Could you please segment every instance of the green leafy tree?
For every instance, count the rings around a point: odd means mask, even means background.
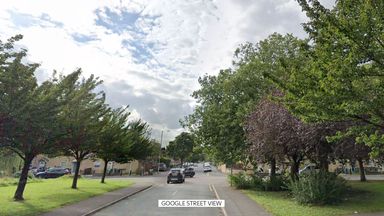
[[[237,111],[239,111],[239,101],[235,100],[234,101],[235,95],[226,93],[235,89],[235,86],[228,84],[232,76],[233,78],[233,70],[221,70],[218,76],[206,76],[202,78],[199,78],[201,89],[193,93],[193,97],[198,100],[199,105],[195,107],[194,113],[188,116],[183,123],[188,126],[190,130],[196,137],[198,143],[204,148],[207,153],[213,157],[216,161],[231,165],[241,160],[245,155],[246,148],[247,144],[244,138],[244,132],[241,123],[241,118],[237,118]]]
[[[12,38],[5,44],[0,42],[0,102],[0,115],[2,119],[0,123],[1,142],[1,146],[10,149],[23,159],[23,165],[17,188],[14,197],[15,200],[23,200],[23,193],[27,182],[28,170],[33,159],[36,155],[44,153],[48,154],[56,151],[55,142],[64,134],[59,125],[58,116],[62,106],[66,101],[61,97],[67,88],[66,84],[73,78],[73,75],[69,75],[59,80],[55,79],[50,80],[38,85],[34,73],[39,65],[24,63],[23,58],[27,55],[26,50],[16,51],[13,44],[23,37],[19,35]]]
[[[383,18],[384,1],[373,1],[353,0],[337,1],[335,7],[331,10],[325,8],[316,0],[309,1],[305,0],[298,0],[310,21],[304,24],[304,28],[309,36],[311,46],[307,51],[308,59],[299,70],[293,70],[289,79],[281,80],[280,83],[285,83],[284,88],[286,92],[286,103],[290,110],[306,121],[318,122],[329,121],[354,121],[367,123],[351,127],[349,131],[354,133],[357,141],[370,145],[373,149],[372,155],[377,156],[383,152],[383,146],[384,115],[383,108],[384,102],[383,98],[384,94],[384,51]]]
[[[247,153],[250,147],[246,140],[244,133],[244,123],[248,114],[253,111],[253,109],[258,102],[277,87],[270,81],[280,77],[286,77],[290,72],[290,68],[294,68],[302,64],[302,59],[306,57],[301,52],[301,47],[306,44],[305,41],[300,40],[290,35],[282,35],[274,33],[266,39],[256,44],[248,43],[242,44],[235,52],[234,64],[233,69],[222,70],[217,76],[205,76],[199,79],[201,88],[193,93],[193,97],[197,100],[198,104],[195,108],[194,113],[188,116],[183,123],[196,136],[198,141],[202,146],[216,161],[225,163],[230,165],[243,160],[244,164],[253,161]]]
[[[100,157],[104,162],[103,175],[102,173],[101,183],[104,183],[107,169],[108,162],[113,161],[120,163],[128,162],[131,158],[128,154],[131,144],[128,140],[128,118],[130,114],[127,110],[127,108],[118,108],[107,113],[103,118],[103,127],[99,135],[98,144],[96,155],[99,159]]]
[[[182,132],[182,133],[177,136],[176,136],[175,140],[171,141],[167,147],[167,150],[171,156],[175,159],[180,159],[181,163],[182,166],[186,158],[192,154],[194,143],[194,139],[192,135],[191,134],[186,132]]]
[[[130,144],[129,152],[127,154],[131,159],[142,160],[144,160],[149,157],[153,157],[154,155],[158,155],[159,150],[159,146],[160,144],[155,141],[150,139],[150,130],[149,125],[141,120],[136,120],[129,123],[128,137],[128,141]]]
[[[62,152],[66,155],[74,157],[76,161],[76,165],[72,184],[72,188],[76,190],[80,166],[82,161],[96,153],[98,148],[99,136],[104,126],[102,119],[108,111],[108,109],[105,103],[105,96],[103,92],[95,93],[95,88],[102,82],[93,76],[91,76],[87,79],[79,80],[81,73],[80,69],[73,74],[76,74],[77,78],[67,90],[64,95],[67,101],[67,102],[62,108],[59,114],[59,118],[61,126],[66,132],[65,136],[57,143]]]

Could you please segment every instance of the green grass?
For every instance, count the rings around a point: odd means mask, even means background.
[[[67,204],[74,203],[81,200],[110,191],[130,186],[134,182],[126,180],[107,180],[105,184],[101,184],[99,180],[79,179],[78,184],[78,189],[71,189],[72,178],[67,177],[60,177],[62,178],[43,180],[39,183],[27,184],[24,194],[25,201],[15,202],[12,198],[16,189],[16,186],[12,186],[0,187],[0,215],[3,216],[19,215],[17,216],[35,215],[52,210],[53,209]]]
[[[384,211],[384,181],[372,181],[364,183],[358,182],[349,182],[352,188],[345,200],[341,203],[337,205],[319,206],[303,206],[296,203],[293,199],[288,196],[288,192],[269,192],[246,190],[242,191],[245,193],[252,199],[264,207],[269,212],[277,216],[305,216],[309,215],[314,216],[348,215],[354,214],[356,212],[360,213],[365,212],[373,212]]]
[[[0,187],[5,187],[15,185],[19,184],[18,183],[19,178],[18,180],[18,178],[8,177],[3,177],[5,178],[0,178]],[[37,178],[31,178],[33,179],[28,179],[28,183],[38,183],[42,182],[42,180]]]

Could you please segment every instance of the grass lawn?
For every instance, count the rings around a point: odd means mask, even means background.
[[[345,201],[337,205],[330,205],[321,207],[319,206],[303,206],[298,204],[288,196],[288,192],[269,192],[246,190],[243,191],[252,199],[263,206],[269,212],[277,216],[302,216],[306,215],[317,216],[344,215],[350,215],[355,213],[384,211],[384,181],[371,181],[363,183],[357,181],[349,182],[353,189],[349,193]]]
[[[109,180],[107,179],[105,184],[101,184],[99,179],[95,180],[85,179],[79,179],[78,184],[78,189],[76,190],[70,188],[72,181],[72,179],[68,177],[60,177],[62,178],[44,180],[30,184],[27,184],[24,194],[25,201],[19,202],[15,202],[12,198],[16,189],[16,186],[12,186],[0,187],[0,216],[16,215],[20,216],[29,215],[36,215],[70,203],[74,203],[81,200],[110,191],[129,186],[133,184],[133,181],[123,180]]]

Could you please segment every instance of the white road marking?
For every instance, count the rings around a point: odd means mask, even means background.
[[[214,185],[212,183],[212,188],[215,194],[216,198],[220,200],[220,198],[218,194]],[[222,213],[223,211],[224,216],[228,216],[227,211],[226,213],[225,207],[221,207]]]
[[[177,189],[176,191],[171,194],[174,195],[177,193]]]

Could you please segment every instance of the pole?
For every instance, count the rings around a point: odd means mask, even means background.
[[[158,166],[158,172],[159,174],[159,169],[161,154],[162,143],[163,135],[163,129],[161,132],[160,146],[159,157],[158,161],[159,159]]]

